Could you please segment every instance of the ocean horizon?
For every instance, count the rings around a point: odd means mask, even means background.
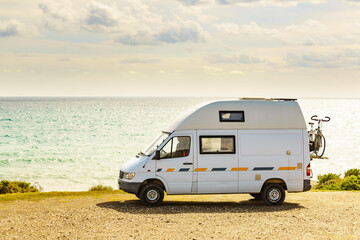
[[[111,186],[116,189],[119,170],[122,164],[134,156],[147,145],[173,120],[180,114],[190,108],[200,103],[208,101],[230,99],[217,97],[0,97],[0,180],[26,181],[33,184],[38,183],[46,191],[84,191],[95,185],[100,184]],[[331,117],[331,121],[323,124],[323,132],[325,136],[327,145],[325,156],[329,159],[314,159],[311,163],[315,181],[317,175],[331,172],[341,174],[351,168],[360,168],[360,125],[359,120],[360,99],[303,99],[298,100],[303,112],[306,122],[310,122],[310,117],[315,114],[321,117],[327,116]]]

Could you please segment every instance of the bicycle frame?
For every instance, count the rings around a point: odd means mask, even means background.
[[[312,130],[308,131],[309,142],[309,146],[310,152],[314,152],[317,157],[321,158],[325,151],[325,138],[324,137],[321,130],[322,124],[323,122],[327,122],[330,121],[330,117],[327,116],[323,119],[319,119],[317,115],[315,115],[311,117],[311,120],[318,123],[317,127],[314,131],[313,125],[314,127],[314,123],[310,122],[309,123],[311,127],[311,129]],[[319,152],[318,152],[321,147],[324,147],[324,148],[320,155]],[[323,143],[324,141],[324,145]]]

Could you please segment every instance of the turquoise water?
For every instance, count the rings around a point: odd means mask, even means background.
[[[91,186],[99,184],[109,185],[116,188],[118,172],[121,165],[141,150],[171,121],[179,114],[197,104],[217,98],[0,98],[0,179],[27,181],[33,183],[38,182],[46,191],[61,190],[88,190]],[[355,167],[360,168],[360,128],[359,119],[360,99],[301,99],[299,102],[307,119],[314,114],[332,116],[332,121],[324,125],[324,133],[327,139],[328,148],[326,154],[328,160],[312,160],[312,167],[315,175],[329,172],[342,173],[347,169]]]

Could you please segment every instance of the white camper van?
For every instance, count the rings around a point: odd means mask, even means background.
[[[241,99],[232,101],[217,101],[197,106],[179,117],[171,124],[142,152],[122,166],[118,180],[119,188],[127,192],[135,194],[144,203],[150,205],[157,205],[161,203],[164,197],[164,191],[168,194],[225,194],[246,193],[250,194],[256,199],[261,199],[268,205],[280,205],[285,199],[285,189],[289,192],[301,192],[310,190],[310,180],[311,176],[308,134],[304,118],[299,105],[294,99]]]

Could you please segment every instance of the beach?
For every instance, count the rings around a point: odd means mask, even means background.
[[[360,221],[359,212],[360,192],[319,192],[315,191],[287,194],[285,201],[282,206],[266,206],[260,201],[251,200],[251,196],[247,194],[221,195],[171,196],[166,196],[163,205],[156,207],[146,207],[133,195],[124,193],[120,191],[83,195],[69,194],[65,196],[48,197],[31,200],[0,201],[0,239],[360,239]]]

